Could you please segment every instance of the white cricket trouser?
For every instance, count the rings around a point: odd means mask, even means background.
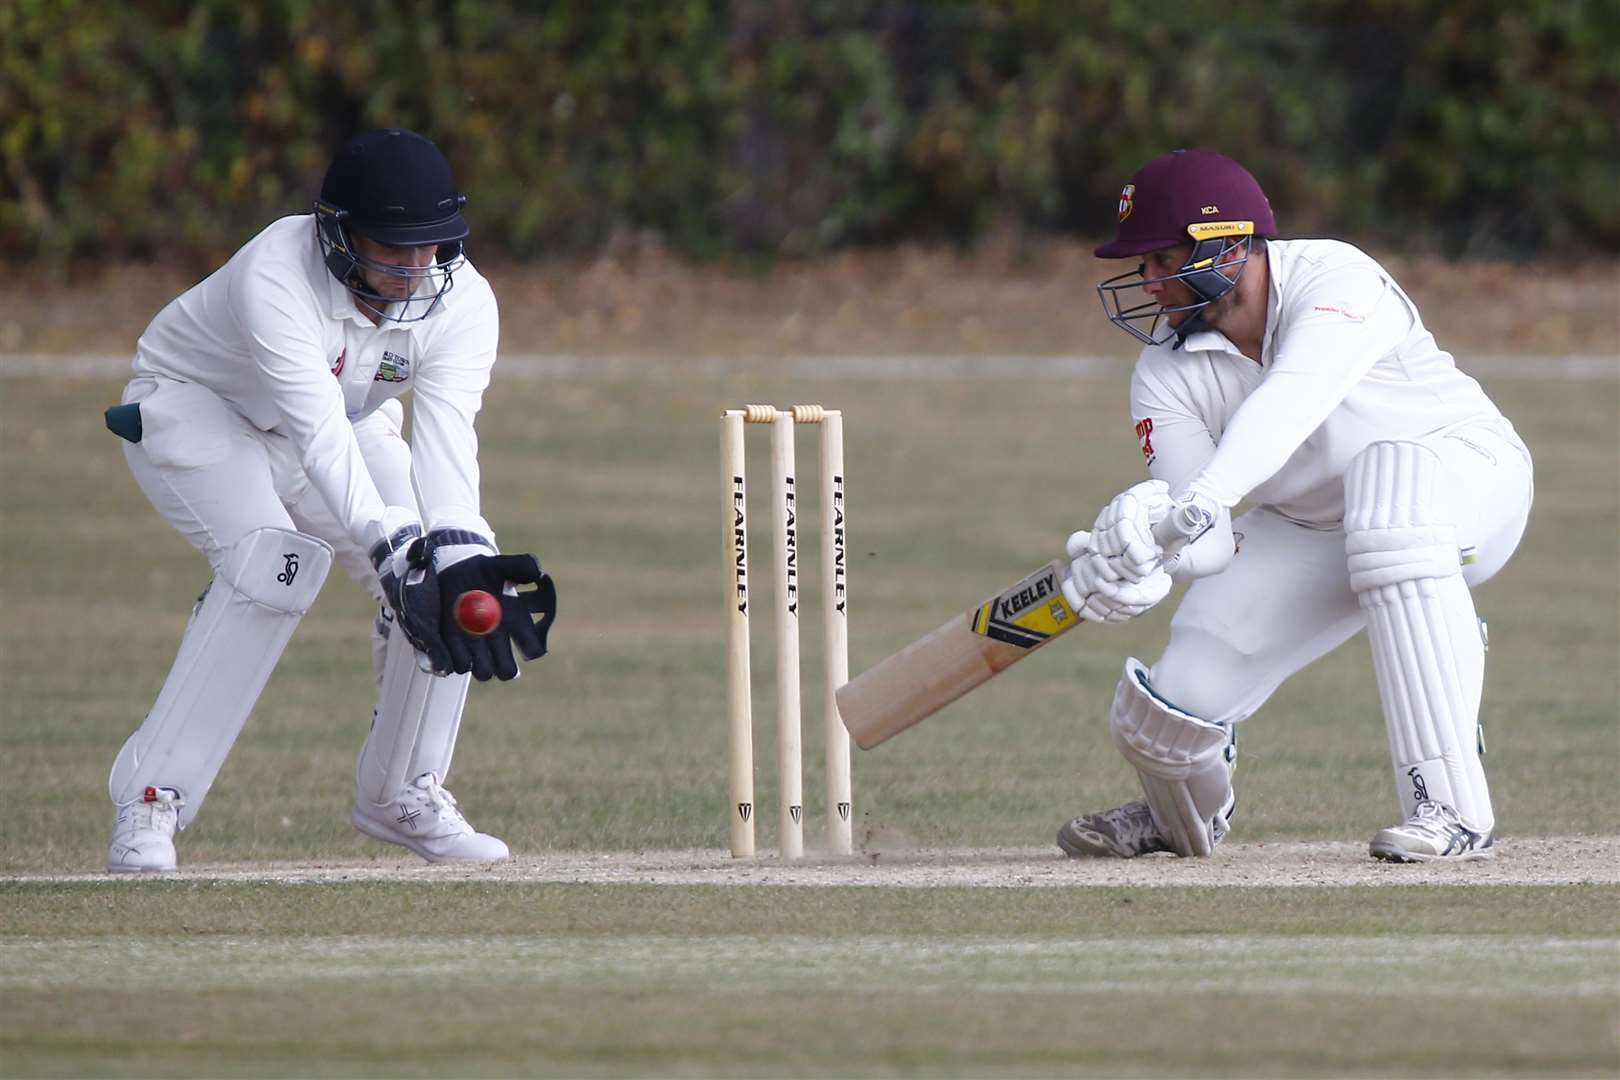
[[[1154,689],[1182,709],[1211,722],[1238,722],[1256,712],[1286,679],[1361,631],[1367,621],[1349,582],[1344,529],[1321,530],[1302,527],[1264,508],[1248,511],[1232,523],[1242,536],[1239,551],[1225,571],[1194,581],[1172,620],[1170,642],[1152,670]],[[1533,492],[1529,452],[1506,420],[1484,421],[1420,441],[1438,454],[1446,475],[1447,510],[1456,523],[1460,547],[1474,547],[1474,561],[1463,568],[1463,578],[1472,587],[1489,579],[1506,563],[1524,534]]]
[[[333,546],[335,560],[380,603],[384,602],[368,555],[333,516],[303,470],[286,436],[260,431],[208,389],[199,385],[144,377],[131,381],[123,400],[142,402],[143,432],[140,444],[124,444],[125,457],[137,482],[158,513],[217,568],[224,554],[243,536],[264,527],[291,528],[318,537]],[[415,508],[416,502],[410,478],[410,449],[401,434],[402,406],[395,399],[353,425],[368,470],[386,505]]]

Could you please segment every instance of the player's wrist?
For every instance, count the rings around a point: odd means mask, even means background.
[[[1192,507],[1208,520],[1214,520],[1227,508],[1219,498],[1195,479],[1181,491],[1172,495],[1173,501],[1177,504]]]
[[[498,550],[491,538],[475,531],[456,528],[436,528],[427,533],[427,542],[435,569],[440,571],[473,557],[497,554]]]
[[[407,508],[390,506],[384,508],[382,516],[368,524],[364,530],[365,543],[373,568],[380,572],[393,554],[407,548],[415,540],[423,535],[422,523],[414,511]]]

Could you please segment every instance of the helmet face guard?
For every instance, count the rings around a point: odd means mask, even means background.
[[[341,148],[331,162],[314,206],[318,240],[327,269],[352,293],[358,303],[379,319],[411,323],[427,317],[452,286],[454,271],[464,265],[463,242],[470,232],[461,212],[467,197],[456,191],[449,162],[431,141],[414,132],[387,128],[354,137]],[[423,267],[397,265],[362,255],[354,246],[357,236],[393,248],[438,247],[433,264]]]
[[[461,238],[397,246],[439,246],[434,262],[424,267],[400,266],[365,257],[355,248],[348,222],[349,212],[317,199],[314,206],[318,237],[326,267],[353,295],[357,302],[384,320],[403,323],[419,321],[427,317],[439,300],[453,288],[453,273],[466,262]],[[370,279],[387,281],[400,280],[408,285],[404,297],[386,295],[376,289]],[[465,196],[458,196],[457,211],[465,204]],[[459,233],[464,237],[467,230],[462,226]]]
[[[1139,264],[1135,269],[1108,279],[1096,286],[1107,319],[1146,345],[1161,345],[1206,328],[1201,315],[1204,309],[1234,289],[1251,254],[1254,226],[1253,222],[1230,222],[1190,227],[1188,233],[1204,232],[1212,226],[1233,230],[1195,240],[1187,261],[1176,273],[1152,279],[1145,276],[1145,264]],[[1170,281],[1183,281],[1198,299],[1186,305],[1166,307],[1145,292],[1145,286]],[[1193,313],[1178,326],[1172,325],[1168,316],[1184,312]]]

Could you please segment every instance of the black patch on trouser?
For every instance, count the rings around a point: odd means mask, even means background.
[[[139,403],[130,403],[109,407],[104,413],[106,426],[110,431],[129,442],[139,444],[142,438],[142,423]]]

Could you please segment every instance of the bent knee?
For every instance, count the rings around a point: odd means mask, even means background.
[[[1266,656],[1243,649],[1239,643],[1222,639],[1206,631],[1193,630],[1175,633],[1164,653],[1151,669],[1151,679],[1157,691],[1166,699],[1182,710],[1212,722],[1228,723],[1245,718],[1269,695],[1270,689],[1260,690],[1270,665]]]

